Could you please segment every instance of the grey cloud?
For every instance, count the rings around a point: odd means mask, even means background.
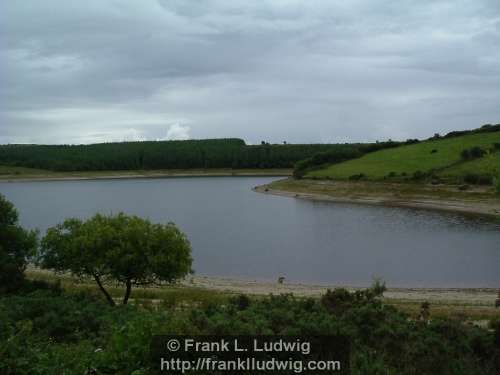
[[[189,1],[171,0],[128,2],[92,0],[86,1],[40,1],[4,2],[0,17],[0,120],[2,127],[0,142],[81,143],[142,137],[149,139],[163,138],[172,124],[190,128],[191,138],[240,136],[253,144],[261,140],[299,142],[362,141],[389,138],[424,137],[439,132],[475,127],[487,122],[500,122],[500,23],[500,4],[497,0],[459,1],[306,1]]]

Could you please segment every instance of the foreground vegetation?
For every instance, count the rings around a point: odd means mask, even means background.
[[[352,342],[351,366],[354,374],[496,374],[500,369],[500,325],[493,321],[489,330],[463,324],[458,320],[429,318],[424,305],[420,319],[410,319],[407,315],[380,301],[379,297],[383,290],[380,285],[362,292],[350,293],[342,289],[330,291],[320,299],[298,299],[290,295],[250,298],[243,296],[228,298],[222,303],[215,301],[201,305],[181,306],[159,305],[155,308],[148,304],[113,307],[85,293],[69,294],[56,286],[45,285],[39,282],[34,284],[27,283],[22,291],[0,298],[0,372],[4,374],[146,374],[155,373],[154,366],[149,357],[149,345],[153,335],[162,334],[221,334],[346,335]]]

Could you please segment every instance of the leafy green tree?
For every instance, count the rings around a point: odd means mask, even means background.
[[[28,260],[34,253],[37,243],[37,233],[34,231],[28,231],[19,226],[18,221],[18,214],[12,203],[6,200],[4,196],[0,194],[0,293],[5,292],[10,292],[16,289],[21,285],[24,278],[24,273]]]
[[[93,278],[111,306],[115,304],[111,296],[105,287],[106,282],[114,282],[125,286],[125,294],[123,298],[123,304],[127,303],[131,293],[132,286],[148,285],[164,282],[174,282],[190,273],[192,261],[190,244],[186,236],[172,223],[166,224],[154,224],[147,220],[134,216],[129,216],[121,213],[115,216],[96,215],[86,221],[72,218],[48,230],[42,241],[38,262],[41,267],[59,272],[69,272],[81,278],[89,277]]]

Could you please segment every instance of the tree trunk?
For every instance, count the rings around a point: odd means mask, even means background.
[[[127,280],[126,283],[126,290],[125,295],[123,299],[123,303],[124,305],[127,304],[129,298],[131,293],[131,282],[128,278]]]
[[[108,302],[111,306],[115,306],[115,302],[114,301],[111,297],[109,293],[106,291],[101,282],[99,276],[95,275],[94,274],[94,278],[99,287],[99,288],[101,291],[105,296]]]

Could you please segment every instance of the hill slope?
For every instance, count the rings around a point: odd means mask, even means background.
[[[472,134],[444,139],[430,140],[406,146],[378,151],[373,153],[367,154],[359,158],[331,165],[325,168],[309,172],[305,178],[313,178],[348,179],[352,176],[363,174],[365,179],[374,180],[381,180],[391,176],[398,178],[409,178],[419,171],[427,173],[431,171],[440,176],[454,178],[461,178],[466,172],[480,173],[498,173],[499,167],[499,152],[471,161],[462,161],[461,154],[463,150],[478,146],[486,150],[493,148],[493,143],[500,143],[500,131],[490,133]]]

